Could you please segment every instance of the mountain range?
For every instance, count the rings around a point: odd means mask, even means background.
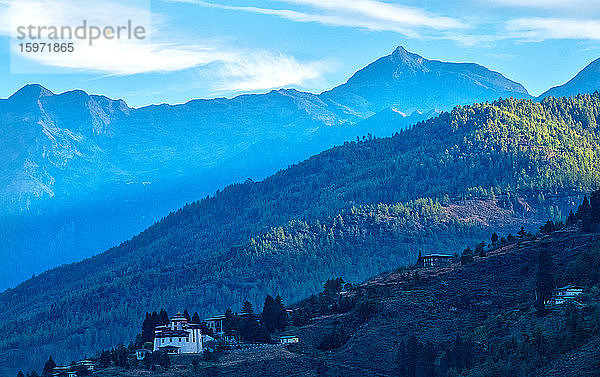
[[[0,103],[3,172],[1,248],[7,286],[54,265],[79,260],[125,240],[148,225],[142,233],[89,259],[49,270],[0,294],[0,374],[40,364],[49,354],[66,361],[133,338],[143,313],[165,307],[172,313],[185,307],[210,315],[249,299],[256,304],[266,295],[280,293],[290,302],[317,292],[324,280],[341,274],[357,282],[392,268],[413,262],[418,252],[456,251],[487,238],[491,231],[513,232],[522,225],[533,229],[549,218],[561,220],[586,193],[599,185],[600,136],[597,130],[600,95],[579,94],[570,98],[532,98],[522,86],[476,64],[433,62],[399,48],[356,73],[345,84],[318,95],[288,89],[226,99],[196,100],[180,105],[159,105],[133,109],[121,101],[77,91],[55,94],[38,85],[29,85]],[[578,93],[580,81],[574,79],[560,88],[566,93]],[[241,181],[211,195],[206,194],[228,183]]]
[[[166,308],[170,313],[187,308],[210,316],[249,299],[257,306],[266,294],[282,294],[286,302],[294,302],[318,291],[324,280],[342,274],[355,283],[384,271],[412,263],[419,251],[430,253],[441,250],[452,253],[489,238],[491,232],[514,233],[522,226],[534,229],[548,219],[563,219],[587,191],[599,185],[600,135],[598,131],[600,94],[563,98],[549,98],[539,101],[509,99],[457,107],[386,138],[368,138],[334,147],[258,182],[231,185],[212,196],[182,207],[125,243],[81,262],[52,269],[0,294],[0,364],[11,372],[20,367],[39,365],[50,355],[67,361],[134,338],[144,312]]]
[[[344,84],[320,94],[284,89],[256,95],[244,95],[229,99],[194,100],[178,105],[156,105],[131,109],[125,102],[76,90],[56,95],[40,85],[28,85],[0,103],[0,148],[2,152],[0,182],[0,254],[6,266],[6,272],[0,279],[0,289],[11,286],[34,274],[57,265],[83,259],[126,240],[169,213],[230,183],[257,180],[330,147],[368,134],[385,136],[458,105],[509,97],[530,98],[523,86],[477,64],[451,63],[429,60],[398,47],[392,54],[381,58],[357,72]]]

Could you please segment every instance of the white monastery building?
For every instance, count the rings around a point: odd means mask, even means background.
[[[212,338],[206,335],[202,336],[200,324],[189,323],[186,317],[179,313],[169,320],[171,322],[167,325],[157,326],[155,330],[155,335],[153,351],[164,351],[170,354],[195,354],[202,353],[204,349],[203,345],[205,340],[211,340]]]

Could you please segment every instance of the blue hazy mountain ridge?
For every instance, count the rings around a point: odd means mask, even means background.
[[[531,98],[526,89],[520,84],[510,80],[498,73],[474,63],[452,63],[426,59],[416,54],[407,51],[402,47],[398,47],[392,54],[381,58],[357,72],[344,84],[323,93],[321,97],[369,116],[386,108],[393,107],[405,113],[434,109],[449,109],[456,105],[473,103],[473,97],[483,101],[499,97]]]
[[[600,57],[589,64],[574,77],[564,84],[551,88],[539,96],[540,99],[551,96],[557,97],[566,96],[570,96],[586,93],[590,94],[600,89]]]
[[[0,279],[0,289],[12,286],[33,274],[60,264],[82,259],[122,242],[184,204],[198,199],[229,183],[262,178],[278,170],[333,146],[366,134],[385,136],[454,106],[506,97],[529,98],[523,86],[477,64],[440,62],[423,58],[400,48],[360,70],[345,83],[320,95],[289,89],[276,90],[263,94],[240,95],[234,98],[200,99],[177,105],[155,105],[131,109],[125,102],[76,90],[56,95],[40,85],[27,85],[7,99],[0,100],[0,147],[5,157],[0,160],[0,211],[2,218],[0,233],[0,254],[5,264],[5,274]]]

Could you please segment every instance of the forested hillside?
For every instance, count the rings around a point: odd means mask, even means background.
[[[355,282],[412,260],[418,251],[458,251],[489,234],[490,227],[516,230],[522,224],[538,224],[552,216],[561,217],[583,192],[598,186],[600,94],[555,99],[549,98],[539,103],[528,100],[506,100],[460,107],[386,139],[367,139],[333,148],[262,181],[235,185],[175,212],[131,240],[89,260],[48,271],[0,295],[0,364],[9,370],[41,363],[50,353],[62,362],[132,338],[144,312],[163,307],[172,312],[186,308],[209,315],[226,308],[234,302],[280,293],[288,303],[316,291],[326,279],[342,274]]]
[[[322,151],[362,135],[390,136],[393,132],[459,105],[507,97],[529,97],[523,86],[477,64],[432,61],[400,48],[363,68],[344,84],[320,95],[291,89],[274,90],[263,94],[245,94],[230,98],[196,99],[177,105],[161,104],[132,109],[125,102],[76,90],[57,94],[37,84],[27,85],[6,99],[0,99],[0,256],[7,267],[0,277],[0,291],[52,267],[90,257],[134,236],[168,213],[231,183],[252,179],[259,180]],[[19,262],[24,258],[31,260],[27,265]],[[34,229],[38,237],[28,237]]]
[[[152,368],[152,363],[128,362],[117,355],[128,354],[128,349],[120,345],[104,357],[103,368],[97,372],[98,376],[138,376],[142,373],[158,377],[186,376],[305,376],[496,377],[597,377],[600,364],[600,284],[600,191],[595,191],[562,223],[547,222],[534,234],[521,229],[516,236],[492,233],[488,245],[484,242],[467,248],[449,264],[439,267],[410,266],[383,273],[360,284],[348,284],[341,278],[326,280],[321,292],[292,305],[292,314],[284,333],[297,335],[299,342],[282,347],[275,345],[239,350],[226,347],[204,356],[174,356],[164,361],[159,355],[152,361],[168,369]],[[580,294],[556,301],[558,288],[573,283]],[[265,300],[262,318],[267,329],[273,318],[263,315],[270,305],[269,313],[280,307],[272,297]],[[249,331],[231,315],[228,324],[229,331]],[[148,317],[158,321],[167,316],[165,312]]]
[[[568,226],[543,226],[536,235],[522,233],[516,238],[502,237],[502,241],[485,246],[469,258],[462,257],[449,267],[400,269],[380,275],[341,294],[314,296],[302,302],[299,309],[312,314],[310,324],[293,330],[300,338],[299,346],[290,349],[294,357],[287,356],[288,365],[300,365],[305,375],[436,377],[467,376],[472,377],[544,376],[569,377],[597,376],[600,365],[600,308],[599,304],[600,272],[600,192],[596,192],[567,220]],[[564,303],[548,303],[548,298],[555,297],[558,288],[573,284],[581,288],[582,294]],[[242,375],[241,369],[222,363],[219,375]],[[261,360],[261,364],[276,365],[280,360],[273,356],[270,361]],[[247,357],[244,367],[250,369],[256,357]],[[279,353],[278,358],[286,357],[285,353]]]

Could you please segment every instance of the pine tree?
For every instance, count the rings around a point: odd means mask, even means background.
[[[151,314],[147,312],[144,320],[142,325],[141,340],[141,344],[148,342],[153,342],[154,339],[155,327],[157,324],[158,316],[156,312],[154,312]]]
[[[56,364],[53,359],[51,355],[48,360],[45,364],[43,370],[42,376],[51,376],[54,369],[56,366]]]
[[[491,237],[492,245],[494,246],[498,243],[499,237],[497,233],[493,233]]]
[[[580,220],[584,223],[588,223],[591,222],[592,210],[591,206],[588,200],[587,195],[585,195],[582,203],[578,208],[575,215],[576,219]]]
[[[475,250],[475,252],[478,256],[483,257],[485,256],[485,244],[486,243],[482,242],[478,244],[477,243]]]
[[[463,252],[460,259],[461,263],[461,264],[465,265],[466,264],[472,263],[474,258],[472,249],[469,248],[471,247],[467,247]]]
[[[276,295],[275,302],[277,310],[277,317],[276,326],[277,330],[284,330],[288,323],[288,316],[286,308],[280,295]]]
[[[277,321],[278,320],[277,307],[275,300],[271,295],[267,295],[264,303],[263,310],[261,316],[261,321],[266,327],[268,332],[272,333],[276,330],[278,326]]]
[[[590,213],[591,223],[595,224],[599,224],[600,222],[600,190],[599,190],[592,192],[590,195],[590,205],[591,209]]]
[[[229,307],[224,314],[225,317],[223,323],[223,328],[224,332],[230,335],[234,334],[238,329],[238,327],[239,317],[235,314],[233,312]]]
[[[111,355],[109,351],[104,350],[101,353],[98,361],[100,366],[103,368],[106,368],[110,366],[111,364]]]
[[[554,287],[553,266],[551,255],[546,248],[542,248],[538,256],[538,266],[536,280],[536,301],[535,305],[536,309],[539,313],[543,313],[545,309],[545,303],[552,295]]]
[[[554,223],[550,218],[544,225],[540,227],[540,232],[543,234],[549,234],[556,230],[556,227]]]
[[[198,313],[196,312],[195,312],[192,317],[191,319],[191,323],[193,323],[198,324],[202,322],[200,318]]]
[[[246,300],[244,303],[243,303],[241,312],[246,314],[249,316],[253,316],[254,312],[252,303]]]
[[[572,210],[571,210],[566,220],[566,224],[567,226],[574,225],[576,222],[576,218]]]
[[[160,314],[159,312],[158,318],[157,325],[166,325],[170,323],[169,317],[167,313],[164,309],[161,309]]]

